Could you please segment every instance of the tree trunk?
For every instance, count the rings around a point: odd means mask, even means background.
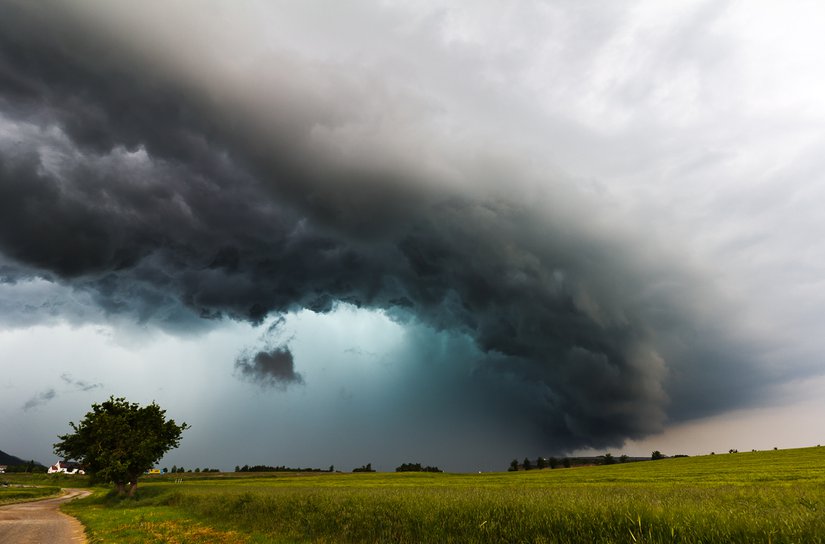
[[[137,487],[137,478],[133,478],[133,481],[130,482],[129,487],[128,496],[131,497],[129,498],[134,497]]]
[[[124,496],[126,493],[126,484],[124,483],[116,483],[116,488],[119,496]]]

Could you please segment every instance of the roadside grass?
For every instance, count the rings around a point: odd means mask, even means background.
[[[30,501],[60,495],[61,488],[74,487],[88,487],[88,477],[76,475],[15,473],[0,474],[0,505]]]
[[[95,488],[92,496],[63,506],[64,511],[79,518],[84,525],[91,544],[100,543],[203,544],[234,544],[247,542],[246,536],[234,531],[217,529],[207,524],[202,524],[193,519],[191,514],[176,508],[163,504],[155,504],[160,494],[151,486],[143,492],[140,500],[120,499],[109,489]]]
[[[155,477],[141,483],[138,499],[118,500],[102,489],[90,499],[73,502],[63,508],[86,524],[93,542],[141,543],[148,542],[383,542],[688,543],[722,542],[825,543],[825,447],[794,450],[729,454],[605,466],[508,473],[474,474],[391,473],[361,474],[268,474],[255,477]],[[212,535],[199,541],[198,533]]]
[[[45,487],[20,487],[16,485],[11,485],[7,487],[2,485],[2,480],[0,480],[0,505],[9,504],[19,502],[26,502],[60,494],[60,488],[51,486]]]

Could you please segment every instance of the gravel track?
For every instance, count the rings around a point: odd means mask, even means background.
[[[83,527],[78,520],[59,511],[60,505],[71,500],[89,495],[89,491],[78,489],[65,489],[63,495],[42,500],[8,505],[0,507],[0,544],[78,544],[86,542]]]

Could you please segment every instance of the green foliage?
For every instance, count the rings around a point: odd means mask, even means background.
[[[530,470],[533,468],[531,462],[529,458],[525,458],[522,463],[523,468],[526,472],[526,470]]]
[[[351,471],[354,473],[369,472],[377,472],[373,469],[372,468],[371,463],[367,463],[367,464],[357,468],[355,468]]]
[[[513,459],[510,464],[508,471],[513,472],[518,471],[519,465],[517,459]]]
[[[139,500],[113,503],[77,501],[65,507],[87,524],[93,541],[126,544],[141,542],[195,542],[193,526],[203,527],[217,543],[221,535],[234,534],[235,542],[441,542],[448,543],[525,542],[568,543],[591,542],[697,543],[825,543],[825,449],[809,449],[669,459],[654,463],[631,463],[551,471],[481,474],[384,473],[380,474],[304,474],[241,475],[210,480],[188,480],[183,485],[160,481],[148,482]],[[181,528],[181,533],[163,533],[163,540],[144,540],[148,530],[155,531],[159,519]],[[128,527],[143,530],[132,538],[123,535]]]
[[[656,450],[652,452],[651,456],[651,460],[658,460],[663,459],[666,457],[658,450]]]
[[[183,431],[189,427],[186,423],[179,425],[173,420],[166,420],[165,413],[155,402],[144,407],[128,402],[123,398],[110,397],[106,402],[92,405],[92,409],[79,424],[69,422],[74,432],[59,436],[60,442],[54,444],[54,453],[62,457],[79,461],[96,482],[113,482],[120,493],[125,493],[127,484],[131,484],[129,494],[134,494],[139,476],[154,465],[168,450],[178,446]]]

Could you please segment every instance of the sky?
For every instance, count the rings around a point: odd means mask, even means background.
[[[383,471],[411,461],[455,471],[504,470],[513,458],[612,452],[639,456],[807,446],[823,442],[825,315],[825,161],[825,8],[818,2],[640,0],[487,2],[388,1],[192,1],[0,0],[0,414],[0,450],[45,463],[53,461],[52,444],[91,408],[111,395],[142,403],[157,402],[174,419],[192,426],[160,465],[230,469],[246,464],[352,468],[368,463]]]

